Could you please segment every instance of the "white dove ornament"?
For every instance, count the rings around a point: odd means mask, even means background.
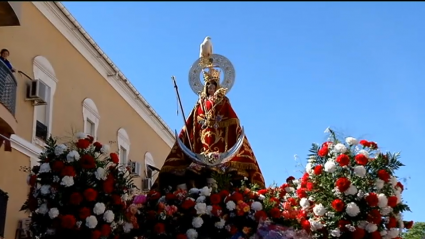
[[[201,44],[200,47],[200,58],[205,58],[209,59],[212,56],[213,52],[213,48],[211,40],[211,37],[207,36]]]

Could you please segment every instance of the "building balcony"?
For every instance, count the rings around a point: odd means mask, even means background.
[[[10,144],[9,140],[4,140],[4,136],[8,138],[16,132],[17,126],[17,122],[15,118],[17,85],[17,82],[15,77],[9,68],[5,65],[3,61],[0,61],[0,133],[3,137],[0,138],[0,147],[4,141],[5,143],[5,151],[11,151]]]
[[[20,26],[20,20],[21,6],[22,2],[17,2],[3,1],[5,2],[0,2],[0,26]]]

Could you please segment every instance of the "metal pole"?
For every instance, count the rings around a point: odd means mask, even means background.
[[[190,137],[188,130],[188,128],[186,124],[186,118],[184,112],[183,105],[182,107],[181,99],[179,93],[177,84],[174,76],[171,76],[172,79],[178,100],[182,114],[183,119],[185,128],[186,136],[188,140],[190,148],[193,151],[191,142]]]

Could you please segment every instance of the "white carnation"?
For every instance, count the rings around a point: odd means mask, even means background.
[[[200,189],[196,188],[192,188],[189,190],[189,194],[199,194],[200,193]]]
[[[74,181],[73,177],[69,176],[64,176],[61,181],[61,185],[64,185],[65,187],[69,187],[74,185]]]
[[[375,232],[378,228],[376,224],[370,223],[368,223],[365,228],[365,230],[369,233]]]
[[[351,137],[347,137],[345,141],[346,141],[347,144],[351,146],[359,144],[358,143],[358,142],[356,138]]]
[[[358,222],[357,227],[362,228],[360,229],[365,229],[368,224],[368,222],[363,220],[362,220]]]
[[[190,239],[197,239],[198,235],[198,232],[194,229],[190,228],[192,229],[188,229],[186,233],[187,238]]]
[[[255,211],[261,211],[263,208],[262,204],[259,202],[256,201],[251,204],[251,209]]]
[[[56,208],[51,208],[48,213],[49,217],[52,219],[56,218],[59,214],[59,210]]]
[[[105,204],[103,203],[96,203],[93,209],[94,214],[96,215],[100,215],[104,213],[106,208]]]
[[[259,196],[258,194],[258,198],[261,202],[262,201],[265,199],[265,196],[260,194]]]
[[[350,217],[354,217],[358,215],[360,213],[360,209],[356,203],[352,202],[351,202],[347,204],[346,208],[346,212]]]
[[[331,230],[331,236],[338,238],[341,236],[341,232],[339,228],[334,228],[336,229]]]
[[[306,198],[301,198],[300,202],[300,206],[304,209],[308,208],[310,205],[309,200]]]
[[[44,203],[37,209],[37,213],[40,214],[45,215],[49,210],[46,203]]]
[[[61,145],[57,145],[54,150],[55,155],[58,156],[63,154],[67,148],[67,146],[63,144],[59,144]]]
[[[226,221],[224,219],[220,218],[220,221],[219,221],[214,224],[216,228],[220,229],[224,228],[225,224]]]
[[[313,219],[309,219],[310,225],[310,227],[312,231],[316,231],[321,229],[323,228],[323,224],[319,221]]]
[[[50,185],[42,185],[40,189],[40,193],[43,195],[47,195],[50,194],[50,187],[51,189]]]
[[[107,210],[104,214],[103,216],[103,220],[108,223],[112,223],[114,220],[115,215],[114,214],[111,210]]]
[[[106,180],[107,176],[106,174],[106,170],[104,168],[100,167],[98,167],[95,173],[96,178],[99,180]]]
[[[201,203],[203,203],[205,201],[206,197],[204,196],[199,196],[196,200],[196,202]]]
[[[402,197],[401,192],[400,190],[397,190],[394,192],[396,197],[397,197],[397,204],[398,204],[402,201]]]
[[[110,146],[106,144],[101,146],[103,147],[100,149],[100,152],[103,154],[108,154],[110,151]]]
[[[316,216],[323,216],[327,211],[325,207],[321,204],[317,204],[313,207],[313,211]]]
[[[195,228],[200,228],[203,224],[204,222],[202,218],[200,217],[197,217],[193,218],[192,222],[192,226]]]
[[[347,152],[347,149],[345,145],[341,143],[337,143],[334,148],[335,151],[339,153],[343,154]]]
[[[202,196],[210,196],[211,194],[212,188],[210,188],[206,186],[204,187],[200,190],[201,197]]]
[[[325,163],[324,167],[324,171],[330,173],[332,173],[336,171],[336,165],[334,161],[333,160],[329,160]]]
[[[133,224],[128,222],[125,222],[123,225],[123,229],[125,233],[129,233],[133,228]]]
[[[78,161],[80,158],[80,154],[75,150],[70,151],[67,155],[67,162],[69,162],[69,163],[74,161]]]
[[[93,229],[97,226],[98,222],[96,217],[92,215],[86,218],[86,222],[85,224],[88,228]]]
[[[230,211],[232,211],[236,208],[236,204],[232,201],[228,201],[226,204],[226,208]]]
[[[398,228],[392,228],[387,231],[387,236],[389,236],[391,238],[395,238],[399,236],[399,232]]]
[[[384,181],[378,178],[377,180],[376,178],[375,185],[378,190],[382,189],[384,186],[385,181],[384,183]]]
[[[397,184],[398,182],[398,181],[396,177],[394,176],[392,176],[390,180],[391,183],[394,188]]]
[[[358,191],[356,187],[357,186],[355,186],[352,184],[351,184],[348,189],[343,193],[346,195],[356,195]]]
[[[378,201],[378,206],[381,208],[386,207],[388,204],[388,199],[385,194],[382,193],[378,195],[379,203]]]
[[[393,210],[391,207],[387,206],[386,207],[380,208],[380,212],[382,216],[386,216],[390,214]]]
[[[311,167],[313,167],[312,163],[307,163],[305,168],[307,173],[310,174],[313,172],[313,168]]]
[[[88,135],[82,132],[80,132],[76,134],[76,138],[79,139],[85,139],[87,136]]]
[[[368,158],[369,158],[369,153],[365,150],[363,149],[361,150],[357,153],[362,154]]]
[[[40,165],[39,173],[47,173],[51,172],[51,168],[49,163],[44,163]]]
[[[358,165],[359,166],[355,166],[354,169],[354,174],[358,176],[359,177],[363,178],[366,174],[366,170],[364,166]]]
[[[207,212],[207,207],[206,203],[196,203],[195,207],[194,207],[198,215],[206,214]]]

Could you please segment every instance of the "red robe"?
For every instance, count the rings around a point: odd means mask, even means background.
[[[207,152],[218,152],[222,153],[227,151],[234,146],[241,131],[239,120],[230,103],[228,98],[224,97],[221,101],[217,101],[204,99],[200,100],[191,112],[186,122],[186,126],[180,131],[179,137],[184,144],[195,153]],[[255,156],[247,139],[245,136],[243,145],[235,156],[228,162],[223,165],[228,172],[236,172],[238,176],[248,178],[250,182],[258,184],[261,188],[265,188],[265,182]],[[176,141],[159,173],[157,181],[165,174],[171,174],[177,176],[184,176],[188,170],[199,174],[202,168],[185,155],[179,147]],[[186,127],[190,136],[190,144],[187,139]],[[202,121],[206,122],[207,127],[202,125]],[[208,119],[205,115],[213,115]]]

